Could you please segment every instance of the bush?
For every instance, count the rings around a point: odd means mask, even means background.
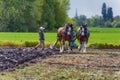
[[[25,41],[24,43],[24,47],[33,47],[37,45],[39,43],[36,41]]]
[[[115,26],[116,28],[120,28],[120,22],[117,22]]]
[[[111,28],[113,27],[111,22],[110,21],[106,21],[108,22],[105,22],[105,26]]]
[[[24,46],[20,43],[10,42],[2,42],[1,41],[0,46],[12,46],[10,47],[19,46]]]
[[[96,43],[94,44],[90,44],[89,47],[92,48],[107,49],[120,49],[120,45],[107,44],[107,43],[104,44],[100,43]]]

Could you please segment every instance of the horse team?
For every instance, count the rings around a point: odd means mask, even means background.
[[[80,27],[78,29],[75,36],[74,37],[73,29],[73,25],[71,23],[67,23],[64,27],[60,27],[57,32],[57,39],[53,46],[54,48],[55,46],[58,42],[59,40],[60,44],[60,52],[64,52],[65,48],[65,42],[68,41],[68,52],[71,52],[73,48],[74,44],[74,41],[77,39],[79,43],[78,50],[79,48],[79,51],[83,52],[81,53],[86,53],[86,45],[88,41],[90,34],[88,30],[87,31],[87,26],[88,25],[84,24]]]

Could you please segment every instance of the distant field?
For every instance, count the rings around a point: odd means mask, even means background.
[[[89,44],[94,43],[104,43],[111,44],[120,45],[120,36],[119,38],[120,34],[120,28],[89,28],[89,29],[91,33],[89,41]]]
[[[0,41],[1,43],[8,42],[16,43],[20,44],[26,42],[24,41],[29,41],[38,42],[39,41],[39,37],[38,33],[13,33],[5,32],[1,32],[0,35]],[[54,42],[56,39],[56,33],[45,33],[45,39],[46,43]]]
[[[5,32],[1,32],[0,35],[0,41],[5,42],[5,41],[18,42],[31,41],[38,41],[39,39],[38,33],[16,33],[12,32],[14,33]],[[46,41],[52,41],[56,39],[56,33],[45,33],[45,37]]]
[[[117,45],[119,44],[120,46],[120,29],[118,28],[89,28],[90,34],[91,32],[88,45],[90,44],[99,43],[116,44],[114,45],[118,44]],[[19,43],[24,43],[26,41],[34,41],[38,42],[39,41],[38,37],[38,33],[15,33],[5,32],[1,32],[0,35],[0,42],[1,42],[0,44],[4,42],[8,42]],[[56,39],[56,35],[55,31],[54,33],[45,32],[45,42],[48,43],[53,43]]]

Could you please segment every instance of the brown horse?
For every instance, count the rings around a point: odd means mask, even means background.
[[[72,51],[72,47],[70,46],[71,38],[72,24],[66,24],[67,33],[65,35],[64,30],[65,32],[64,27],[60,27],[57,32],[57,40],[54,44],[53,47],[57,44],[58,40],[60,43],[60,52],[63,52],[65,48],[65,41],[68,41],[68,50],[69,52]]]
[[[90,34],[88,32],[88,35],[85,35],[85,30],[82,26],[80,29],[79,27],[76,33],[76,38],[78,39],[79,45],[78,47],[79,51],[83,52],[81,53],[86,53],[86,45],[88,42],[89,36]]]

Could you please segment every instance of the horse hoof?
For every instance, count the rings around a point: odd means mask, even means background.
[[[81,53],[86,54],[86,52],[82,51],[81,52]]]
[[[83,53],[86,53],[86,50],[83,50]]]
[[[82,52],[85,54],[86,54],[86,52]]]
[[[63,53],[63,51],[60,51],[60,53]]]
[[[78,48],[79,52],[81,49],[79,46]]]

